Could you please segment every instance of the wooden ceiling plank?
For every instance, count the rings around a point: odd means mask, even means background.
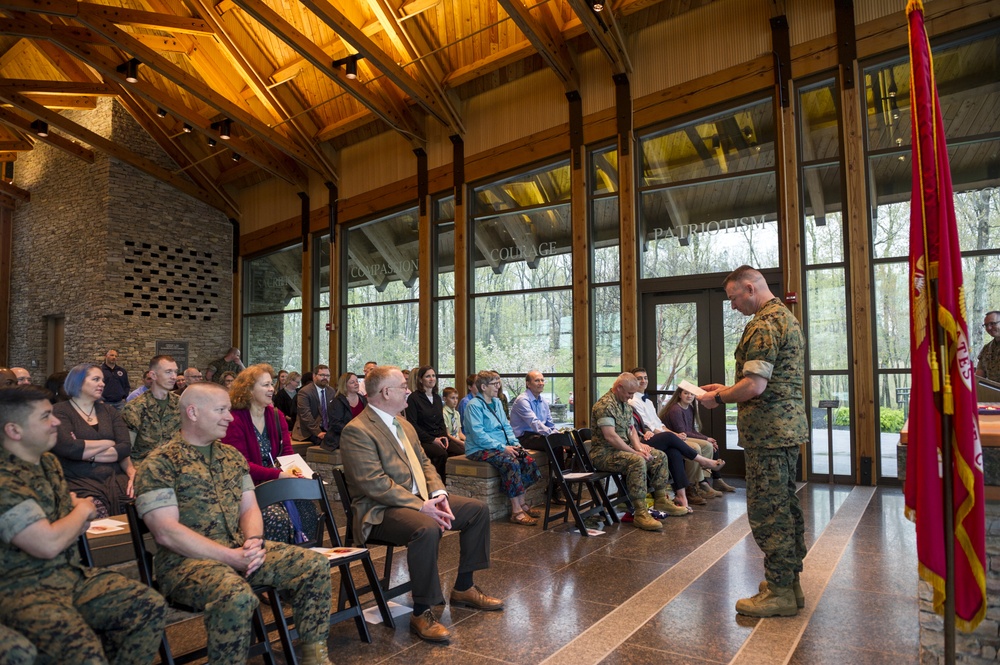
[[[534,48],[530,41],[524,41],[493,53],[471,64],[456,69],[446,78],[446,86],[450,88],[456,87],[491,72],[524,59],[534,52]]]
[[[129,34],[100,16],[81,11],[80,20],[97,33],[102,35],[118,47],[137,58],[146,66],[185,89],[189,93],[228,117],[276,148],[316,172],[322,172],[322,168],[316,163],[311,154],[262,122],[256,117],[222,95],[211,89],[196,78],[136,40]],[[112,77],[120,83],[125,83],[123,77],[115,71]],[[107,76],[109,72],[102,72]]]
[[[368,110],[364,110],[330,124],[322,129],[317,134],[317,140],[322,142],[331,140],[339,136],[370,123],[377,117]]]
[[[59,81],[24,79],[10,79],[0,78],[0,87],[8,88],[15,91],[35,95],[45,95],[49,94],[60,95],[101,96],[112,96],[116,94],[109,85],[98,82],[72,81]]]
[[[12,151],[28,151],[32,149],[33,145],[30,141],[24,140],[0,140],[0,154],[6,154]]]
[[[92,131],[83,127],[64,116],[32,101],[19,93],[9,92],[0,92],[0,97],[25,112],[48,123],[50,127],[56,128],[149,175],[217,209],[228,212],[228,207],[225,202],[213,192],[194,184],[190,180],[161,167],[150,160],[122,147]]]
[[[189,46],[175,37],[171,37],[143,34],[133,34],[133,37],[148,47],[160,53],[178,53],[188,55],[191,50]]]
[[[213,35],[214,31],[208,23],[200,18],[188,17],[118,7],[114,6],[80,2],[78,6],[78,15],[85,12],[101,16],[116,24],[133,26],[178,33],[201,35]],[[50,0],[44,0],[47,4]]]
[[[75,95],[47,94],[24,93],[27,97],[51,109],[69,110],[67,109],[90,110],[96,109],[97,103],[96,98],[91,96]]]
[[[239,205],[206,171],[203,164],[194,158],[179,141],[175,141],[164,129],[162,125],[142,102],[126,88],[122,88],[120,98],[121,102],[139,124],[161,147],[176,164],[201,187],[213,191],[228,204],[227,216],[231,218],[239,218]],[[249,161],[245,162],[254,168],[258,168]]]
[[[335,81],[362,104],[410,140],[415,136],[421,143],[425,141],[410,113],[402,115],[389,106],[370,89],[356,80],[347,79],[345,70],[332,67],[329,56],[316,44],[307,38],[286,20],[269,7],[258,0],[234,0],[239,7],[284,42],[325,75]]]
[[[50,133],[48,137],[38,139],[87,163],[93,163],[95,159],[93,151],[63,137]],[[15,129],[34,135],[30,127],[30,121],[8,109],[0,107],[0,122]]]
[[[367,59],[371,61],[382,73],[409,95],[430,114],[443,125],[457,131],[454,121],[436,96],[413,78],[399,65],[358,28],[348,21],[346,17],[327,0],[300,0],[307,7]]]
[[[547,28],[532,16],[521,0],[498,0],[500,4],[507,12],[510,17],[552,69],[563,84],[567,92],[579,90],[580,83],[578,74],[565,42],[560,35],[552,35]]]
[[[21,59],[30,55],[30,51],[32,47],[31,39],[23,38],[17,42],[0,57],[0,71],[4,70],[11,63]],[[3,24],[0,24],[1,29]]]
[[[225,26],[210,4],[205,0],[194,0],[198,8],[216,33],[216,38],[237,68],[242,72],[243,78],[254,91],[259,99],[272,109],[280,121],[292,129],[301,144],[307,146],[316,161],[322,168],[319,172],[326,181],[338,181],[339,177],[334,166],[316,146],[314,140],[315,131],[309,131],[303,127],[303,119],[304,106],[291,107],[271,90],[246,53],[239,47],[236,39],[256,43],[238,22],[233,21],[233,25]],[[241,34],[234,34],[237,30]]]
[[[4,180],[0,180],[0,192],[25,203],[30,201],[30,192]]]

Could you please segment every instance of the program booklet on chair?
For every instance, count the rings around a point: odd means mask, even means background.
[[[332,561],[341,558],[352,556],[367,551],[365,548],[339,547],[328,548],[320,547],[312,547],[310,549],[323,555]]]

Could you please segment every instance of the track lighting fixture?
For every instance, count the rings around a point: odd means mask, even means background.
[[[208,138],[207,143],[210,148],[214,148],[216,146],[217,142],[214,138]]]
[[[190,124],[184,123],[183,128],[183,132],[187,134],[192,133],[193,129]]]
[[[138,66],[142,63],[137,59],[133,58],[128,61],[119,65],[116,69],[117,72],[125,75],[125,80],[130,83],[136,83],[138,80]]]
[[[157,116],[162,119],[166,117],[167,115],[167,111],[161,107],[158,107],[156,113]]]
[[[333,61],[333,67],[338,69],[341,65],[345,65],[346,78],[353,80],[357,79],[357,61],[364,58],[363,54],[357,53]]]
[[[36,119],[37,120],[32,121],[30,125],[31,130],[38,136],[42,138],[48,137],[48,126],[45,121]]]
[[[232,161],[236,162],[240,162],[242,158],[240,154],[236,153],[232,153],[231,157]]]
[[[598,13],[604,10],[605,4],[599,0],[598,0],[593,2],[592,3],[592,8],[595,13]]]
[[[223,119],[219,124],[219,129],[220,139],[227,140],[231,138],[231,121],[228,119]]]

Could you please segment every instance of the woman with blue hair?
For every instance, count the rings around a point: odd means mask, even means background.
[[[133,496],[133,479],[136,471],[130,459],[131,447],[129,431],[117,409],[101,401],[104,387],[103,373],[97,365],[86,363],[73,367],[66,376],[64,389],[69,399],[54,406],[53,412],[60,422],[56,444],[52,451],[60,460],[69,489],[79,497],[91,497],[94,501],[100,518],[124,513],[123,501]]]

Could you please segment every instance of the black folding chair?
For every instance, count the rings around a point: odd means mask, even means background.
[[[129,522],[131,538],[136,557],[136,561],[140,579],[143,583],[159,592],[159,586],[153,575],[153,553],[146,547],[145,538],[150,530],[139,516],[134,501],[125,503],[126,512]],[[261,655],[267,665],[275,665],[275,660],[262,612],[258,604],[252,617],[253,637],[249,653],[250,657]],[[169,665],[188,663],[205,658],[208,649],[202,648],[177,656],[172,653],[165,630],[161,638],[160,651],[160,662]],[[266,592],[275,617],[284,616],[277,593],[272,587],[255,585],[252,590],[259,595]],[[280,623],[278,629],[287,662],[293,665],[297,662],[287,629],[282,631]],[[201,614],[198,610],[184,604],[168,600],[168,606],[173,609],[194,614]]]
[[[330,534],[331,547],[344,547],[320,475],[315,474],[313,479],[292,478],[278,479],[263,483],[254,489],[258,504],[262,510],[268,506],[285,501],[318,501],[322,510],[320,527],[314,540],[302,543],[303,547],[323,547],[323,528]],[[366,549],[357,553],[331,560],[330,565],[340,570],[340,592],[337,611],[330,615],[330,625],[349,619],[354,618],[360,638],[369,644],[372,640],[363,615],[358,593],[350,569],[350,564],[360,561],[370,584],[374,586],[373,595],[385,624],[391,628],[395,628],[394,621],[378,582],[377,574],[369,553]]]
[[[634,512],[634,506],[625,489],[624,479],[620,473],[608,471],[608,478],[600,486],[606,498],[611,506],[624,502],[628,510]],[[592,432],[590,428],[581,428],[573,431],[573,435],[576,441],[580,461],[584,469],[588,471],[596,471],[587,449],[586,443],[592,439]],[[609,485],[613,482],[615,486],[615,492],[611,495]],[[618,523],[617,511],[612,510],[613,518]]]
[[[78,539],[78,547],[82,565],[86,567],[94,567],[94,563],[93,558],[86,533],[82,533]]]
[[[350,546],[359,547],[384,546],[386,551],[382,577],[378,581],[377,585],[386,599],[395,598],[411,591],[412,587],[412,579],[390,588],[394,548],[398,546],[390,542],[372,538],[363,543],[358,542],[353,533],[353,525],[354,521],[352,501],[346,480],[346,476],[341,468],[334,468],[333,473],[347,521],[345,536],[346,543]],[[374,591],[374,585],[370,584],[357,589],[359,596]]]
[[[617,518],[600,484],[609,477],[608,473],[591,471],[575,472],[571,468],[564,468],[559,461],[561,457],[555,454],[556,447],[565,449],[572,453],[566,459],[571,459],[579,454],[575,443],[568,434],[560,432],[548,435],[545,439],[549,460],[549,468],[550,472],[546,495],[545,514],[543,520],[543,530],[547,530],[549,523],[560,520],[566,523],[571,513],[578,529],[583,536],[589,536],[584,519],[598,514],[609,527]],[[556,487],[560,488],[566,500],[566,507],[559,512],[552,514],[552,496]],[[584,487],[589,491],[589,498],[584,500],[582,491]],[[572,488],[578,490],[573,493]]]

